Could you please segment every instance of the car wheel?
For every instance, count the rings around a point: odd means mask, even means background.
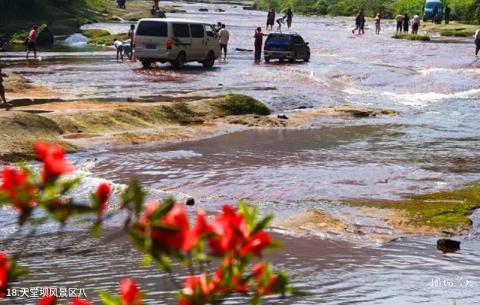
[[[211,51],[210,51],[207,56],[207,57],[202,63],[204,68],[209,69],[213,68],[215,61],[215,56],[213,52]]]
[[[269,63],[270,62],[270,58],[269,57],[265,57],[264,59],[266,63]]]
[[[304,57],[304,62],[309,62],[310,60],[311,55],[309,51],[306,55],[305,59]]]
[[[184,52],[180,52],[177,57],[172,63],[175,69],[181,69],[185,66],[186,56]]]
[[[143,68],[147,69],[151,68],[152,62],[148,60],[140,60],[143,67]]]
[[[297,56],[295,53],[292,58],[289,59],[290,64],[291,63],[295,63],[297,60]]]

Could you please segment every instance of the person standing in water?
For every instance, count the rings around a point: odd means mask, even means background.
[[[381,17],[380,13],[377,13],[375,18],[375,22],[376,34],[379,35],[381,30]]]
[[[7,77],[7,75],[2,73],[1,66],[0,67],[0,96],[2,103],[1,105],[5,107],[7,111],[8,110],[11,109],[13,106],[7,102],[5,95],[5,90],[3,84],[3,78],[6,77]]]
[[[219,41],[221,49],[222,52],[223,50],[224,56],[224,61],[228,60],[227,59],[227,54],[229,38],[229,31],[225,29],[225,24],[222,24],[221,29],[219,32]]]
[[[355,31],[358,30],[358,34],[360,34],[362,25],[362,21],[363,23],[365,18],[364,15],[363,10],[360,10],[357,15],[355,21],[355,23],[356,27],[352,30],[352,34],[355,34]]]
[[[404,16],[399,14],[400,15],[397,15],[395,19],[396,19],[397,24],[396,31],[397,34],[401,33],[403,29],[403,24]]]
[[[475,32],[475,37],[476,51],[475,54],[477,58],[480,50],[480,29],[477,29],[476,34]]]
[[[275,17],[276,15],[274,9],[270,9],[267,16],[267,31],[269,26],[270,26],[270,29],[273,30],[273,27],[275,23]]]
[[[292,8],[289,8],[286,13],[284,17],[285,20],[286,18],[288,29],[290,29],[291,28],[293,19],[293,13],[291,9]]]
[[[30,31],[28,36],[27,41],[28,50],[26,56],[27,60],[29,58],[29,54],[33,51],[34,52],[34,56],[35,60],[37,58],[37,54],[36,47],[38,35],[38,26],[34,25]]]
[[[124,51],[123,42],[122,42],[117,38],[116,37],[113,43],[113,47],[114,46],[116,50],[116,55],[117,61],[118,63],[121,59],[122,63],[124,60]],[[127,56],[129,55],[127,52]]]
[[[129,60],[134,61],[135,61],[134,53],[135,43],[135,25],[132,24],[128,33],[128,37],[130,41],[130,51],[128,54],[128,56]]]
[[[254,55],[255,63],[260,63],[263,44],[263,39],[264,33],[263,35],[261,27],[258,27],[256,30],[254,37],[254,42],[255,50]]]
[[[410,18],[408,14],[406,14],[404,15],[403,24],[403,32],[407,34],[409,33]]]
[[[412,20],[412,34],[417,35],[420,25],[420,18],[418,14],[415,14]]]

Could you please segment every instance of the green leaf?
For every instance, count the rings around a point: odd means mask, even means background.
[[[269,215],[257,224],[253,230],[251,234],[255,234],[263,230],[270,225],[273,220],[273,215]]]
[[[90,233],[95,237],[100,237],[102,230],[102,223],[100,222],[95,222],[97,223],[93,224],[90,230]]]
[[[141,262],[141,266],[143,267],[147,267],[151,265],[153,261],[153,257],[150,255],[145,255]]]
[[[120,297],[111,295],[109,292],[103,290],[99,292],[99,296],[101,300],[104,305],[122,305],[122,303]]]
[[[169,197],[169,198],[164,199],[162,203],[157,210],[154,211],[151,216],[150,219],[153,221],[163,217],[169,213],[172,209],[174,206],[175,202],[173,198]]]
[[[244,217],[250,230],[252,230],[256,227],[257,209],[254,207],[250,207],[245,201],[241,201],[239,205],[239,209],[241,213]]]
[[[157,266],[163,271],[170,272],[168,273],[172,272],[171,264],[172,264],[171,260],[169,257],[161,255],[157,259]]]
[[[126,208],[130,208],[134,211],[136,216],[137,216],[142,212],[146,194],[143,190],[139,182],[134,180],[121,195],[121,207],[122,209]]]

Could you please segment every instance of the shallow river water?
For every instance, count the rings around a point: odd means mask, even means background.
[[[260,98],[280,113],[303,107],[354,105],[393,109],[399,112],[399,116],[362,119],[324,118],[314,121],[309,129],[248,131],[209,139],[178,144],[115,148],[79,153],[71,157],[82,170],[90,187],[102,179],[121,185],[137,177],[155,194],[171,193],[195,198],[199,207],[213,212],[222,204],[243,198],[258,203],[263,213],[273,213],[280,219],[302,214],[313,208],[327,211],[340,217],[356,213],[335,203],[339,200],[349,198],[397,199],[404,195],[449,189],[477,180],[480,173],[479,101],[480,97],[480,62],[473,57],[473,43],[462,38],[454,43],[423,43],[390,39],[394,25],[386,21],[381,36],[373,35],[371,23],[365,36],[351,35],[352,19],[295,17],[293,30],[301,34],[313,49],[311,63],[283,64],[278,63],[255,65],[251,53],[234,49],[253,49],[252,35],[255,28],[264,24],[265,14],[227,5],[181,4],[189,13],[174,15],[216,23],[222,20],[231,32],[229,63],[219,63],[213,71],[204,71],[199,64],[191,64],[183,71],[174,71],[167,65],[144,71],[139,63],[116,64],[112,50],[42,52],[42,61],[24,62],[23,53],[12,52],[1,55],[7,71],[22,73],[35,82],[60,90],[69,98],[139,98],[197,92],[213,95],[229,91],[245,93]],[[385,245],[317,234],[300,238],[278,235],[286,245],[285,251],[273,258],[279,267],[287,270],[293,275],[296,284],[309,290],[312,296],[270,304],[369,304],[396,305],[419,304],[471,305],[480,303],[480,241],[477,221],[471,235],[462,237],[462,250],[455,254],[444,255],[435,250],[435,238],[403,238]],[[67,285],[84,287],[92,295],[97,288],[113,288],[124,273],[140,279],[146,275],[134,259],[136,253],[119,244],[97,245],[99,255],[59,255],[47,254],[24,258],[35,272],[29,280],[18,285]],[[156,281],[146,287],[157,300],[150,304],[174,304],[171,288]],[[10,211],[0,212],[0,236],[5,237],[14,229]],[[354,220],[367,230],[382,231],[389,230],[377,220],[359,218]],[[51,225],[43,229],[44,235],[30,244],[51,247]],[[88,25],[117,32],[127,31],[129,24]],[[149,272],[149,278],[162,278],[162,274]],[[198,12],[199,7],[209,7],[210,13]],[[213,13],[216,7],[222,7],[226,13]],[[12,243],[4,246],[12,251],[18,247]],[[15,304],[28,304],[25,299]],[[75,238],[67,234],[67,241]]]

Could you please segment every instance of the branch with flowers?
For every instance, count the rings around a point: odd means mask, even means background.
[[[21,228],[28,224],[34,227],[46,221],[56,221],[62,226],[79,217],[91,222],[91,232],[98,236],[106,219],[121,211],[127,214],[123,229],[133,243],[144,255],[140,263],[144,266],[154,264],[171,275],[170,279],[178,290],[179,305],[222,304],[231,297],[242,295],[252,304],[260,304],[265,296],[275,295],[285,297],[301,293],[291,288],[286,273],[275,273],[271,264],[262,257],[266,250],[279,248],[265,230],[272,220],[271,216],[258,220],[258,211],[244,203],[240,203],[238,210],[228,205],[218,214],[210,218],[202,211],[197,211],[195,224],[191,223],[183,205],[170,198],[159,202],[145,202],[146,194],[138,182],[132,182],[120,195],[120,207],[118,211],[107,211],[112,192],[111,185],[102,182],[93,193],[88,203],[75,202],[70,193],[80,184],[80,179],[66,176],[74,171],[74,167],[66,160],[64,150],[61,146],[38,143],[34,147],[38,159],[43,164],[38,173],[25,166],[3,168],[0,189],[0,206],[7,204],[18,212],[18,223]],[[126,278],[120,282],[118,295],[100,290],[99,296],[104,305],[144,305],[144,294],[132,279]],[[0,251],[0,299],[4,297],[9,285],[28,272],[17,264],[20,254],[15,254],[10,258]],[[53,305],[58,304],[87,305],[92,303],[87,300],[75,299],[68,303],[63,303],[52,294],[39,300],[38,305]],[[177,265],[184,267],[187,275],[182,285],[173,274],[173,267]],[[33,213],[41,209],[44,213]]]

